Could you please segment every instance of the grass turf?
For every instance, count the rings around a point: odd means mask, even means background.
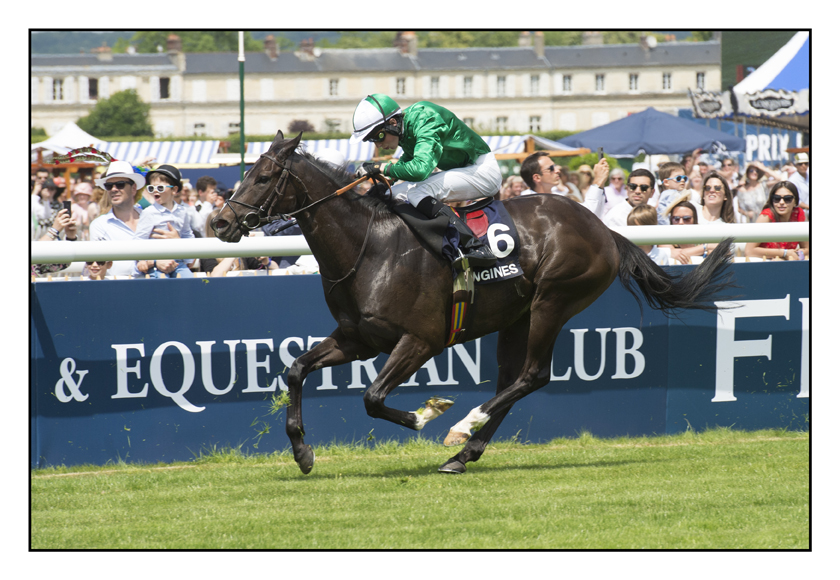
[[[809,433],[778,431],[741,432],[717,429],[674,436],[599,439],[585,433],[575,439],[559,439],[543,445],[523,445],[513,441],[491,443],[480,462],[469,464],[466,475],[439,475],[436,468],[455,451],[421,438],[405,443],[380,443],[371,448],[364,445],[338,445],[316,448],[316,466],[309,476],[301,474],[289,453],[243,455],[239,450],[211,451],[191,462],[168,465],[129,465],[63,467],[31,471],[31,549],[44,549],[462,549],[809,549]]]

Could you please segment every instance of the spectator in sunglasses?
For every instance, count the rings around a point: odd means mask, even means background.
[[[613,229],[627,226],[627,217],[634,208],[640,205],[646,205],[654,192],[655,179],[652,173],[646,169],[640,168],[633,171],[629,174],[627,188],[627,198],[621,203],[612,208],[603,218],[604,224]]]
[[[735,217],[732,193],[724,177],[715,171],[711,171],[704,177],[701,195],[700,210],[698,214],[699,225],[703,225],[715,223],[735,223]]]
[[[808,152],[795,154],[794,160],[795,174],[794,172],[788,180],[795,185],[799,193],[799,207],[805,211],[806,220],[809,216],[810,204],[810,176],[809,169],[810,165]]]
[[[739,175],[738,171],[739,167],[735,160],[730,158],[723,158],[721,161],[721,167],[719,172],[725,179],[730,188],[731,189],[736,187],[738,183],[738,179]]]
[[[108,271],[113,265],[113,261],[87,261],[82,271],[82,279],[87,280],[102,280],[108,275]]]
[[[781,181],[772,187],[764,208],[755,223],[782,223],[806,221],[804,213],[800,206],[798,189],[795,184],[790,181]],[[789,260],[800,260],[809,255],[809,243],[806,241],[792,242],[747,243],[745,253],[747,257]]]
[[[146,181],[142,174],[136,172],[131,164],[125,161],[112,161],[103,175],[95,180],[95,184],[104,190],[103,199],[103,206],[110,206],[110,210],[93,220],[89,227],[90,241],[124,241],[133,239],[142,208],[138,205]],[[110,269],[110,273],[116,276],[131,276],[134,269],[134,260],[115,261]]]
[[[169,165],[162,165],[145,175],[147,183],[146,189],[154,203],[143,211],[138,222],[134,239],[141,240],[151,239],[155,230],[177,232],[179,238],[195,238],[186,206],[175,202],[180,198],[181,184],[181,173],[176,167]],[[192,277],[189,265],[195,260],[189,259],[180,259],[176,260],[140,260],[136,262],[134,277],[147,276],[159,278]]]
[[[691,192],[687,190],[671,202],[671,203],[665,210],[670,225],[696,225],[698,222],[697,206],[691,201]],[[704,249],[704,244],[677,243],[673,244],[661,244],[660,247],[670,250],[671,257],[679,263],[685,265],[690,264],[692,256],[702,257],[708,250],[708,243]]]
[[[661,182],[661,187],[662,191],[657,204],[657,222],[661,225],[668,225],[669,221],[666,209],[672,202],[675,198],[679,197],[686,188],[688,177],[684,172],[684,168],[682,164],[675,162],[667,162],[660,166],[658,171]]]

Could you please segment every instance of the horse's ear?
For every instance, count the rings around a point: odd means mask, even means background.
[[[278,143],[284,140],[284,136],[282,130],[278,130],[274,140],[273,139],[273,144],[274,144]]]
[[[287,155],[293,153],[300,143],[302,135],[302,131],[294,138],[289,140],[283,144],[281,151],[285,152]]]

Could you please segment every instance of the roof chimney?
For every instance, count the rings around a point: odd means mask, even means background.
[[[393,42],[393,46],[396,47],[403,56],[417,56],[418,47],[418,43],[416,35],[413,31],[398,31]]]
[[[532,44],[532,40],[529,31],[524,31],[520,33],[518,40],[518,47],[530,47]]]
[[[602,33],[597,31],[584,31],[582,37],[582,45],[603,45],[604,41]]]
[[[170,34],[167,38],[166,44],[166,48],[168,53],[180,53],[182,48],[181,40],[180,37],[174,34]]]
[[[541,30],[534,33],[534,51],[537,57],[542,58],[545,56],[545,41],[544,34]]]
[[[294,53],[300,60],[307,61],[313,61],[315,58],[315,53],[314,42],[313,38],[302,39],[299,45],[299,50]]]
[[[91,49],[92,53],[96,54],[98,60],[103,61],[112,61],[113,59],[112,49],[103,41],[102,46],[95,48]]]
[[[267,35],[264,40],[264,49],[266,54],[272,61],[276,61],[277,57],[277,44],[274,35]]]

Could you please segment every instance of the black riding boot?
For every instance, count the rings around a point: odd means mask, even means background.
[[[490,268],[495,264],[497,259],[489,247],[482,243],[473,233],[467,225],[456,213],[452,208],[428,195],[415,206],[420,212],[430,219],[442,215],[448,218],[459,234],[459,245],[469,262],[471,267],[478,269]]]

